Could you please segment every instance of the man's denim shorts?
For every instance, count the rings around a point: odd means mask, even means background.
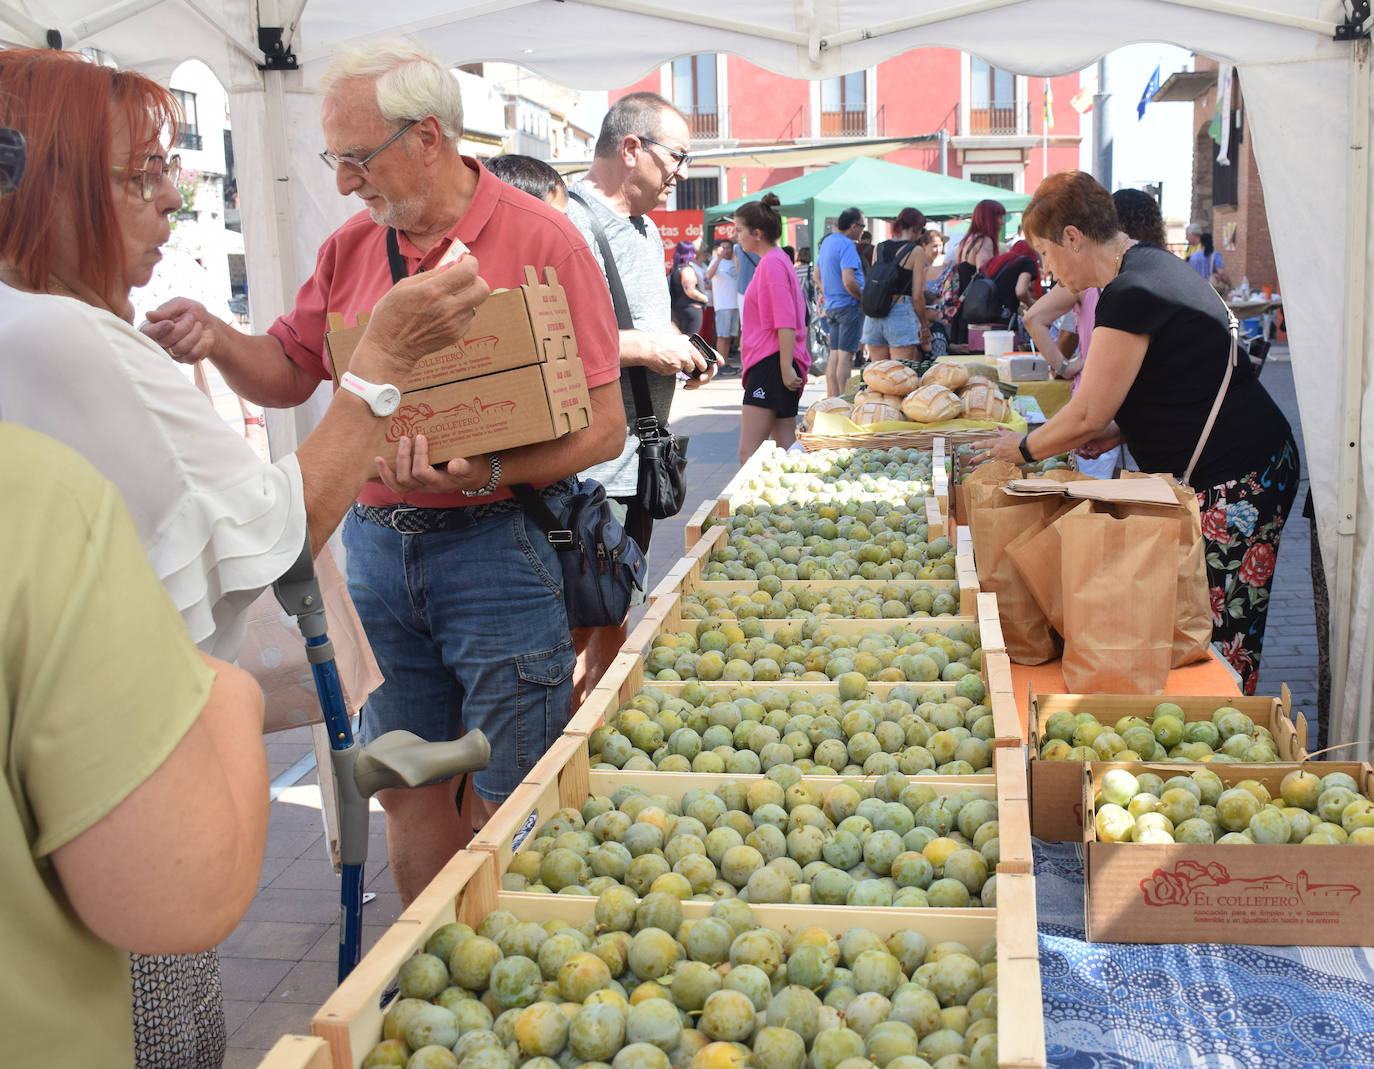
[[[830,349],[853,353],[858,351],[861,343],[861,335],[865,317],[861,307],[857,304],[834,308],[828,308],[826,313],[829,324],[830,336]]]
[[[356,507],[346,518],[344,528],[349,588],[385,681],[363,707],[363,737],[369,740],[389,730],[406,729],[432,742],[456,738],[465,730],[482,729],[491,746],[490,764],[472,780],[479,796],[493,802],[505,800],[564,728],[571,714],[571,685],[575,661],[562,594],[562,576],[557,554],[535,522],[518,509],[489,516],[461,529],[404,534],[361,518]],[[567,495],[545,495],[551,510],[557,515],[567,508]]]

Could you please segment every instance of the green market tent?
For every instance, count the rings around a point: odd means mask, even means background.
[[[905,207],[915,207],[934,220],[968,217],[979,200],[992,198],[1001,201],[1010,212],[1020,212],[1029,202],[1030,196],[863,156],[768,187],[705,210],[707,232],[713,223],[732,217],[737,208],[769,191],[780,197],[782,216],[809,220],[813,242],[825,232],[825,219],[836,217],[846,208],[857,205],[868,217],[893,218]]]

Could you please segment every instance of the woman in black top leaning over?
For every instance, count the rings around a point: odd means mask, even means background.
[[[1077,393],[1051,420],[1024,437],[1008,432],[976,444],[985,456],[1018,463],[1085,446],[1085,453],[1125,442],[1143,471],[1185,476],[1221,386],[1230,354],[1230,312],[1208,283],[1185,263],[1157,246],[1137,243],[1121,231],[1111,195],[1088,174],[1065,170],[1044,180],[1023,216],[1023,228],[1048,271],[1069,288],[1102,287],[1088,359]],[[1299,471],[1296,443],[1286,419],[1254,375],[1248,360],[1242,355],[1235,366],[1221,407],[1188,482],[1198,491],[1213,616],[1213,639],[1242,678],[1245,694],[1254,693],[1280,532],[1296,493]]]

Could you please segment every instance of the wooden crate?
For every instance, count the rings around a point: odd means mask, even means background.
[[[358,1069],[367,1053],[380,1039],[383,1015],[381,996],[394,982],[398,967],[421,949],[436,930],[448,922],[461,921],[475,927],[483,917],[498,908],[499,879],[494,856],[486,852],[459,851],[382,937],[312,1019],[311,1032],[329,1044],[333,1069]]]
[[[648,600],[669,595],[679,590],[684,574],[694,570],[699,574],[705,562],[718,545],[723,544],[728,533],[724,526],[716,526],[707,530],[669,570],[662,580],[648,593]]]
[[[690,552],[702,538],[703,528],[711,518],[723,519],[730,515],[728,500],[718,497],[704,500],[688,518],[684,531],[685,551]]]
[[[948,446],[963,441],[977,441],[997,432],[994,428],[948,430],[865,432],[842,434],[824,434],[812,432],[798,432],[797,439],[809,452],[827,449],[858,448],[882,449],[901,448],[914,448],[932,451],[935,440],[943,438]]]
[[[663,631],[675,632],[694,629],[697,621],[682,614],[681,594],[674,592],[655,599],[649,612],[628,639],[624,648],[645,651],[651,647],[653,638]],[[864,619],[834,616],[829,616],[820,622],[833,629],[836,634],[861,636],[873,633],[885,633],[896,625],[919,629],[932,627],[941,630],[958,625],[978,624],[980,619],[976,614],[969,616],[913,617],[890,619]],[[797,619],[758,619],[765,634],[770,635],[788,625],[799,625],[805,622]],[[995,624],[994,630],[1000,637],[1000,622],[995,615],[995,601],[989,604],[989,610],[994,614],[988,619]],[[654,634],[645,636],[645,624],[652,620],[657,626]]]
[[[619,684],[598,686],[585,700],[564,729],[565,734],[588,736],[646,685],[670,694],[679,693],[685,684],[678,682],[659,682],[645,679],[643,661],[636,655],[623,655],[631,659],[623,663],[618,657],[614,665]],[[994,747],[1020,747],[1024,744],[1017,707],[1008,682],[1005,689],[997,691],[989,681],[986,703],[994,718],[994,738],[989,740]],[[780,680],[775,682],[752,681],[739,682],[724,681],[701,684],[710,692],[726,696],[738,685],[752,686],[757,690],[777,688],[789,693],[794,692],[829,695],[838,693],[838,683],[832,682]],[[882,699],[896,686],[937,687],[953,694],[956,684],[939,682],[906,684],[870,681],[869,692]],[[1003,669],[1009,681],[1010,667],[1005,654],[992,653],[985,656],[984,679],[988,681],[988,666],[991,661],[995,674]]]
[[[489,851],[498,855],[500,873],[506,873],[512,857],[527,839],[562,807],[579,809],[591,795],[610,795],[621,786],[636,786],[648,793],[680,798],[688,789],[713,789],[722,782],[751,783],[765,778],[762,774],[749,775],[592,770],[585,738],[565,734],[551,748],[471,843],[469,849]],[[1019,752],[999,747],[994,750],[994,776],[913,776],[909,780],[930,785],[939,795],[972,788],[998,803],[1001,846],[1000,872],[1025,873],[1031,871],[1031,839],[1024,763]],[[872,781],[874,777],[802,776],[803,781],[825,788],[856,779]]]
[[[285,1035],[280,1037],[258,1066],[258,1069],[332,1069],[330,1049],[325,1040],[314,1036]]]
[[[1210,719],[1215,709],[1230,705],[1273,733],[1280,761],[1298,764],[1308,759],[1306,721],[1300,714],[1295,722],[1291,714],[1291,694],[1285,684],[1278,698],[1249,697],[1237,694],[1218,696],[1137,695],[1031,695],[1028,720],[1029,779],[1031,790],[1031,822],[1034,835],[1046,841],[1082,841],[1081,787],[1085,761],[1042,761],[1038,755],[1046,720],[1056,711],[1091,712],[1098,721],[1110,725],[1126,715],[1148,716],[1160,702],[1171,702],[1183,709],[1186,723]],[[1249,769],[1257,777],[1275,765],[1227,763],[1226,767]],[[1184,772],[1203,767],[1196,763],[1168,762],[1168,766]]]
[[[380,1039],[382,1019],[380,1000],[401,967],[441,925],[457,920],[474,925],[495,909],[509,909],[522,919],[538,922],[559,919],[578,926],[594,916],[595,899],[588,897],[501,892],[493,852],[471,850],[458,853],[362,961],[313,1018],[312,1033],[328,1042],[332,1069],[358,1069],[370,1048]],[[825,908],[765,905],[752,906],[756,924],[781,933],[816,924],[838,936],[851,927],[863,926],[885,937],[905,928],[921,931],[931,943],[959,940],[975,951],[994,938],[998,941],[999,1066],[1016,1069],[1044,1066],[1044,1037],[1035,925],[1033,876],[998,874],[999,909],[936,910]],[[710,903],[683,902],[684,915],[690,919],[707,915]]]

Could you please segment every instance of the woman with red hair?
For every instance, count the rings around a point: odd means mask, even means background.
[[[1006,214],[1005,206],[1001,202],[986,198],[975,205],[968,230],[958,245],[952,269],[956,274],[958,295],[962,296],[970,281],[999,253],[1001,233]],[[965,344],[968,337],[967,325],[957,299],[952,306],[945,309],[944,314],[951,343]]]
[[[23,186],[0,201],[0,417],[57,438],[87,458],[123,495],[152,565],[201,650],[232,661],[237,654],[248,606],[298,559],[304,547],[321,548],[369,475],[388,423],[360,396],[341,391],[297,453],[268,466],[226,424],[161,348],[133,327],[130,291],[148,282],[183,198],[176,184],[179,166],[163,139],[176,137],[176,104],[168,90],[141,75],[96,64],[73,52],[16,49],[0,51],[0,126],[20,130],[28,146]],[[416,358],[461,338],[486,291],[472,262],[403,281],[380,302],[351,365],[355,375],[374,383],[404,383]],[[225,1045],[216,960],[210,956],[142,959],[134,963],[138,1065],[217,1066]],[[69,1058],[72,1064],[132,1064],[119,1055],[125,1037],[107,1034],[98,1059]],[[68,1016],[30,1023],[36,1036],[64,1036]],[[101,974],[78,991],[47,991],[45,1006],[94,991]]]

